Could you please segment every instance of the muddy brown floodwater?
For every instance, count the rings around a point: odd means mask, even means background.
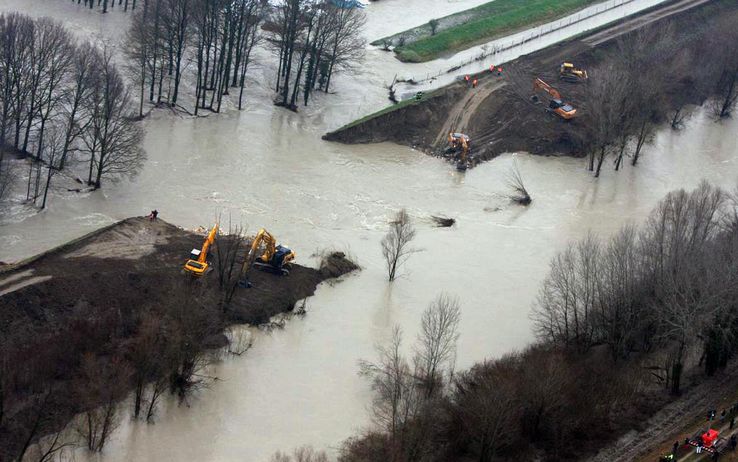
[[[245,356],[223,360],[213,372],[221,379],[184,405],[167,401],[153,426],[125,420],[97,461],[266,461],[274,451],[307,444],[330,449],[366,425],[371,394],[367,382],[357,375],[357,360],[372,357],[374,344],[387,340],[395,323],[402,327],[407,341],[415,338],[421,312],[441,290],[459,297],[462,305],[458,367],[523,347],[532,340],[528,313],[547,270],[549,259],[570,241],[592,232],[608,235],[627,222],[639,222],[666,192],[679,187],[692,188],[703,178],[730,189],[738,183],[738,120],[715,123],[700,112],[682,132],[661,131],[646,151],[639,166],[616,173],[608,165],[599,181],[586,172],[584,160],[507,154],[461,175],[444,162],[402,146],[389,144],[348,146],[321,141],[320,134],[383,105],[385,69],[379,69],[388,54],[369,53],[366,74],[358,79],[339,78],[335,95],[326,96],[315,106],[296,115],[271,107],[267,86],[273,76],[266,62],[255,73],[247,109],[196,120],[157,113],[145,122],[148,162],[139,177],[88,195],[56,195],[45,213],[33,214],[17,206],[7,210],[0,233],[0,259],[7,261],[26,257],[115,220],[158,208],[165,220],[189,228],[210,223],[218,211],[255,229],[264,226],[297,251],[301,264],[316,264],[310,254],[327,246],[350,250],[365,270],[334,285],[322,285],[308,303],[308,315],[269,335],[254,331],[255,345]],[[390,213],[405,206],[417,223],[416,253],[394,285],[386,283],[379,245]],[[512,160],[516,160],[534,198],[530,208],[515,207],[501,196]],[[3,0],[0,7],[54,8],[53,16],[78,20],[71,2]],[[435,228],[430,215],[445,215],[458,220],[452,228]],[[407,0],[408,11],[422,11],[442,1]],[[373,16],[374,4],[368,8],[370,23],[388,20]],[[410,26],[400,17],[396,31]],[[77,461],[88,457],[80,450]],[[382,34],[394,31],[383,25]]]

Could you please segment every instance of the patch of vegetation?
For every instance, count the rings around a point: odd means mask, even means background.
[[[336,130],[338,132],[357,126],[370,120],[386,114],[400,109],[406,107],[424,102],[430,98],[435,97],[444,93],[443,88],[426,93],[419,99],[413,97],[399,102],[399,103],[391,105],[385,108],[354,121]]]
[[[462,50],[475,44],[486,41],[560,18],[595,3],[600,0],[496,0],[442,19],[440,23],[449,22],[451,16],[464,15],[473,19],[445,29],[437,31],[434,35],[426,36],[405,45],[399,43],[395,50],[402,61],[421,62],[435,59],[443,54]]]

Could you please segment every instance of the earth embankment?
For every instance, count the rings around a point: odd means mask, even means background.
[[[676,40],[688,44],[699,45],[698,40],[690,40],[694,33],[728,17],[738,18],[738,4],[725,0],[675,0],[567,41],[503,64],[502,74],[486,71],[473,76],[479,83],[476,89],[458,82],[434,91],[432,97],[426,97],[410,106],[391,107],[327,134],[324,139],[350,143],[390,141],[420,149],[431,155],[443,156],[448,132],[462,132],[471,137],[470,161],[472,165],[506,152],[525,151],[533,154],[583,156],[588,132],[588,103],[586,99],[586,84],[561,81],[557,72],[562,62],[574,62],[578,68],[591,69],[615,59],[620,55],[616,39],[650,29],[671,26]],[[565,122],[546,110],[545,103],[532,101],[533,81],[539,77],[560,91],[563,100],[577,109],[577,118]],[[683,105],[685,100],[698,104],[702,102],[701,95],[694,93],[694,84],[689,73],[674,76],[665,98],[674,106]]]

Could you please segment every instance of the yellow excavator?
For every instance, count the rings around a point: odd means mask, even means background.
[[[561,64],[559,72],[559,77],[561,80],[573,83],[578,83],[586,81],[588,79],[588,75],[586,70],[576,68],[573,63],[565,62]]]
[[[262,228],[254,238],[251,244],[250,251],[246,263],[253,261],[253,266],[261,270],[284,275],[288,275],[290,264],[296,257],[296,253],[287,247],[277,244],[275,239],[269,232]],[[263,247],[263,251],[259,254],[261,247]]]
[[[209,265],[207,261],[209,250],[212,245],[215,241],[219,227],[217,223],[212,227],[205,240],[201,249],[192,249],[190,257],[184,266],[184,271],[197,277],[200,277],[207,272]]]
[[[468,155],[470,148],[470,139],[468,135],[461,133],[450,132],[448,136],[448,152],[459,152],[457,167],[458,170],[466,170],[468,166]]]
[[[541,89],[550,96],[549,104],[546,110],[554,113],[565,120],[569,120],[575,117],[577,110],[569,104],[562,101],[560,93],[555,89],[541,79],[539,78],[534,80],[533,89],[534,93]],[[538,102],[538,96],[534,94],[531,99],[535,102]]]
[[[588,78],[588,72],[584,69],[576,68],[573,63],[565,62],[560,65],[559,74],[560,79],[566,81],[574,83],[578,83],[586,81]]]

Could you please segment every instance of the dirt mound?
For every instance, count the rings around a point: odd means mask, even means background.
[[[324,256],[321,261],[319,271],[324,278],[335,278],[353,271],[360,269],[358,265],[348,258],[344,252],[337,251],[333,251]]]
[[[161,290],[183,279],[182,266],[192,249],[202,245],[203,236],[177,227],[162,220],[151,221],[144,218],[130,218],[16,265],[11,265],[0,270],[0,334],[12,327],[25,329],[32,325],[40,326],[55,319],[63,322],[65,313],[76,307],[84,306],[84,311],[94,312],[97,304],[127,306],[138,306],[168,295]],[[330,269],[313,269],[294,264],[289,275],[285,277],[254,270],[249,273],[250,289],[238,289],[228,314],[231,322],[261,323],[277,313],[291,310],[296,302],[313,294],[318,284],[326,279],[340,276],[357,268],[336,253],[330,256]],[[209,274],[199,282],[209,289],[215,289],[217,276]]]

